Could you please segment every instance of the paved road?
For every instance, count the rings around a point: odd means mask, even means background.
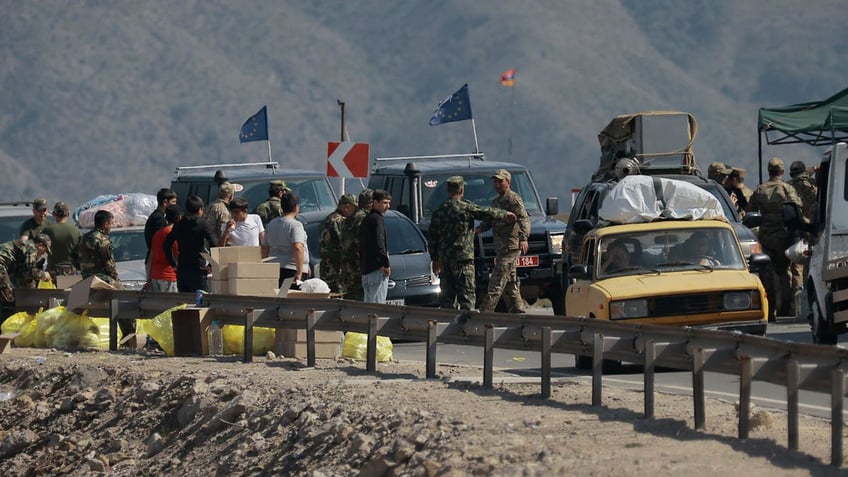
[[[540,378],[540,353],[529,350],[525,352],[513,350],[496,349],[494,353],[494,364],[496,368],[514,373],[518,377],[535,380]],[[462,378],[482,380],[483,351],[481,347],[439,344],[437,358],[439,365],[466,366],[472,367]],[[809,325],[805,322],[799,322],[789,318],[780,318],[778,323],[769,325],[767,335],[771,338],[789,341],[812,343]],[[705,373],[705,387],[709,396],[732,402],[738,401],[739,384],[738,377],[716,373]],[[758,406],[777,409],[786,409],[786,392],[784,387],[755,381],[752,385],[752,401]],[[657,391],[692,395],[691,372],[662,372],[656,374],[655,383]],[[552,378],[591,382],[591,372],[576,370],[573,354],[553,354],[552,359]],[[802,413],[826,418],[830,417],[830,395],[801,390],[799,408]],[[634,365],[624,365],[616,373],[604,375],[604,384],[642,390],[643,376],[639,367]],[[407,361],[424,361],[426,357],[424,345],[420,343],[395,343],[393,350],[395,359]],[[848,420],[848,399],[844,407]]]

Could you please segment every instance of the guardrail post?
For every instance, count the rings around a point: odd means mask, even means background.
[[[705,397],[704,374],[704,350],[699,346],[692,349],[692,356],[693,370],[692,374],[693,384],[694,416],[695,430],[703,430],[705,426]]]
[[[594,331],[593,336],[592,371],[593,373],[592,384],[592,406],[600,406],[602,403],[602,381],[604,345],[604,341],[603,334]]]
[[[245,313],[244,332],[244,337],[243,362],[248,363],[253,362],[254,323],[256,320],[255,311],[251,308],[247,308]]]
[[[316,313],[314,309],[309,309],[306,318],[307,357],[307,367],[315,367],[316,363],[316,340],[315,333]]]
[[[843,402],[846,390],[846,381],[844,369],[840,366],[832,370],[832,391],[831,400],[832,404],[831,429],[832,439],[831,466],[837,467],[841,466],[843,458],[843,440],[842,433],[844,421],[843,414]]]
[[[491,388],[493,384],[494,332],[494,324],[485,324],[485,331],[484,362],[484,367],[483,386],[486,388]]]
[[[117,317],[119,309],[119,304],[117,299],[109,299],[109,347],[110,351],[116,351],[118,348],[118,337],[117,339],[118,328]]]
[[[369,372],[376,372],[376,362],[377,340],[377,323],[378,319],[377,315],[372,313],[368,315],[368,334],[367,339],[366,362],[366,370]]]
[[[787,403],[788,448],[791,450],[798,450],[799,446],[799,393],[800,371],[799,362],[792,356],[787,361],[787,366],[786,370],[787,376],[786,381]]]
[[[644,418],[653,418],[655,413],[654,410],[655,406],[655,371],[656,343],[652,338],[645,341],[644,360]]]
[[[750,422],[751,387],[753,366],[750,356],[742,356],[740,359],[740,391],[739,408],[738,439],[745,439],[749,438]]]
[[[436,379],[436,356],[437,346],[438,326],[438,322],[434,320],[428,320],[426,352],[426,379]]]
[[[541,373],[542,377],[541,390],[541,397],[545,399],[549,398],[551,394],[551,338],[552,336],[551,327],[546,326],[541,328]]]

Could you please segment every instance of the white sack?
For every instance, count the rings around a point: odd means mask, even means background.
[[[659,218],[672,219],[688,219],[692,220],[726,218],[718,199],[707,191],[691,183],[678,180],[659,178],[665,206],[657,198],[653,183],[655,177],[639,175],[631,175],[625,177],[613,187],[598,211],[600,219],[611,222],[624,224],[631,223],[649,222]]]

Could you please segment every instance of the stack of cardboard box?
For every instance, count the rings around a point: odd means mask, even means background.
[[[262,296],[272,296],[285,295],[278,291],[279,263],[262,261],[260,246],[235,246],[233,247],[216,247],[211,249],[210,260],[212,267],[212,277],[209,281],[210,291],[215,294]],[[276,329],[275,350],[277,354],[289,357],[306,358],[306,330]],[[316,358],[337,358],[340,354],[341,333],[332,331],[316,331]],[[316,294],[304,294],[300,296],[314,297]],[[320,295],[328,297],[329,293]],[[297,296],[294,292],[289,296]]]

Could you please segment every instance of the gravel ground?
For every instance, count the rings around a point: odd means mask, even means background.
[[[801,416],[799,452],[787,451],[786,414],[755,408],[749,440],[737,440],[737,414],[733,403],[707,399],[705,431],[693,431],[691,397],[657,394],[655,419],[642,419],[643,399],[641,393],[605,386],[603,407],[591,407],[591,386],[577,381],[555,382],[550,400],[540,399],[540,384],[512,384],[505,373],[496,371],[493,390],[457,377],[483,377],[480,369],[439,366],[440,380],[425,380],[424,362],[381,362],[376,373],[366,373],[364,363],[347,360],[320,360],[315,368],[306,368],[305,361],[267,356],[245,364],[232,357],[169,358],[143,352],[65,352],[58,350],[15,348],[0,357],[0,475],[171,475],[444,476],[477,475],[515,476],[586,475],[598,476],[727,475],[765,476],[800,475],[840,475],[841,469],[830,467],[830,427],[827,421]]]

